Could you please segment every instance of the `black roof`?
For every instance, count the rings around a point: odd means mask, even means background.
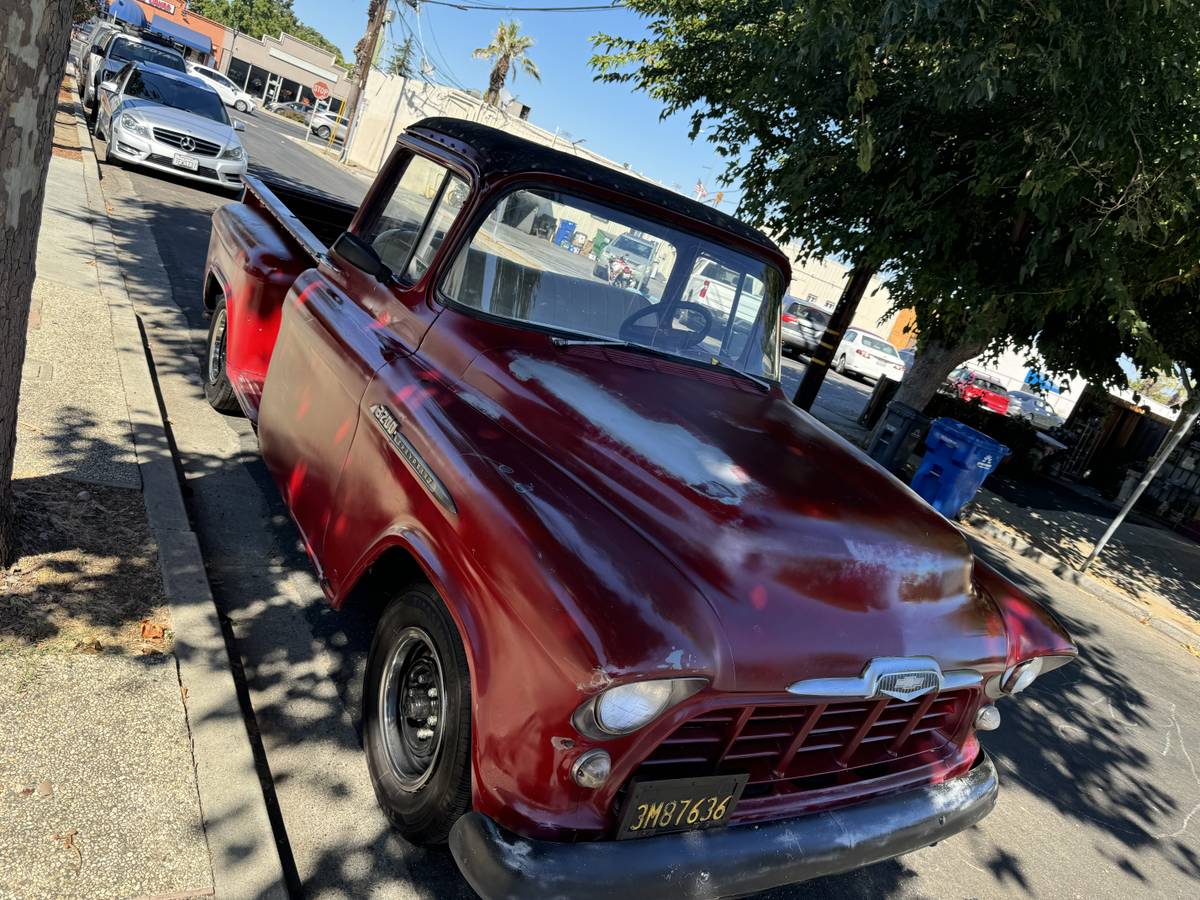
[[[600,184],[719,229],[731,232],[777,254],[781,252],[764,234],[733,217],[652,183],[581,157],[547,147],[489,126],[463,119],[448,117],[428,117],[408,127],[407,132],[475,158],[489,170],[504,174],[537,171]]]

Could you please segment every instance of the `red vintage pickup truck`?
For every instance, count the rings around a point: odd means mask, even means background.
[[[429,118],[408,128],[358,210],[249,178],[243,199],[215,213],[203,295],[212,318],[203,376],[211,404],[247,414],[332,605],[371,604],[380,608],[364,689],[364,750],[380,805],[400,833],[415,843],[447,842],[467,880],[484,897],[731,896],[847,870],[930,845],[980,820],[996,802],[997,773],[975,734],[1000,724],[996,702],[1071,659],[1077,651],[1056,619],[974,558],[957,530],[889,474],[791,404],[780,387],[780,304],[789,280],[789,261],[763,235],[728,216],[627,175],[468,121]],[[581,232],[654,244],[653,264],[637,286],[613,283],[588,254],[554,245],[548,223],[567,219]],[[693,272],[720,265],[731,288],[716,299],[696,290]]]

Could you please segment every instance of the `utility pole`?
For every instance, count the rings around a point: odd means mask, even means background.
[[[1146,472],[1119,512],[1080,567],[1079,572],[1086,572],[1102,551],[1157,474],[1162,465],[1182,440],[1192,429],[1200,415],[1200,386],[1192,385],[1185,370],[1181,365],[1180,370],[1189,392],[1188,400],[1184,405],[1165,442],[1148,467]]]
[[[822,385],[837,348],[845,331],[849,326],[874,273],[874,269],[857,267],[852,270],[818,347],[811,356],[803,378],[793,399],[794,405],[809,411]]]
[[[346,156],[356,124],[359,101],[373,63],[381,29],[386,22],[391,20],[392,14],[388,0],[371,0],[369,8],[369,21],[367,30],[355,49],[355,65],[358,77],[352,84],[348,100],[348,117],[346,137],[342,152],[342,158]]]

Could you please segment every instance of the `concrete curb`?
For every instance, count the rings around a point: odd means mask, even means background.
[[[988,541],[1013,550],[1022,557],[1040,565],[1065,582],[1088,591],[1109,605],[1186,647],[1193,648],[1200,646],[1200,637],[1179,625],[1152,615],[1148,609],[1131,600],[1116,593],[1110,588],[1087,574],[1079,572],[1057,557],[1042,551],[1020,538],[991,522],[967,519],[963,524],[965,530]]]
[[[94,242],[99,250],[96,262],[101,291],[110,308],[112,331],[126,396],[148,520],[158,544],[161,575],[175,631],[175,651],[190,734],[199,796],[216,897],[287,897],[283,869],[225,643],[196,535],[191,529],[138,318],[128,294],[100,180],[99,167],[78,100],[75,107]]]

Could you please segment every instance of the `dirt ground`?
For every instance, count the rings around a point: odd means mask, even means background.
[[[76,482],[56,475],[14,481],[18,522],[18,556],[14,564],[0,571],[0,654],[23,653],[99,652],[141,655],[171,652],[172,638],[170,617],[163,603],[156,547],[148,528],[139,491]]]

